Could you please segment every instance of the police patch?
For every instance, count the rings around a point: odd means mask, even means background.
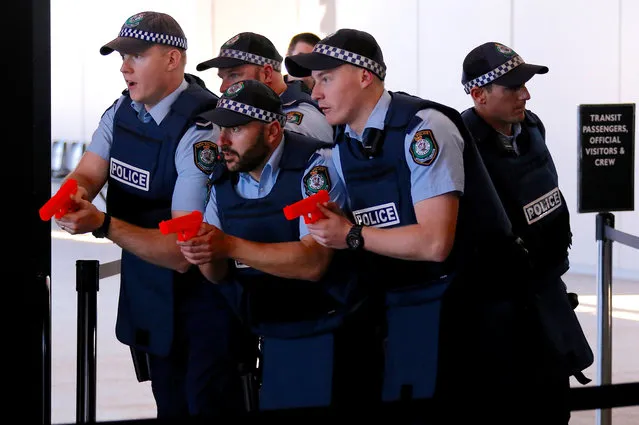
[[[306,194],[310,196],[315,194],[321,190],[325,190],[330,191],[331,185],[329,174],[326,166],[315,166],[304,176],[303,181],[305,189]]]
[[[287,121],[289,123],[300,125],[302,121],[304,114],[298,111],[291,111],[286,113]]]
[[[233,37],[225,42],[224,45],[225,46],[229,46],[235,43],[239,40],[240,36],[239,34]]]
[[[219,154],[219,148],[215,142],[204,140],[193,145],[194,162],[198,169],[208,175],[212,173],[215,164]]]
[[[139,24],[143,19],[145,15],[143,12],[134,15],[128,18],[124,25],[124,26],[128,28],[132,28],[138,26]]]
[[[238,82],[233,84],[224,92],[224,97],[228,98],[236,96],[239,92],[241,92],[244,87],[244,83],[242,82]]]
[[[495,46],[498,51],[502,54],[506,56],[511,56],[516,53],[511,49],[508,47],[504,45],[499,43],[495,43]]]
[[[438,146],[432,131],[429,129],[417,131],[410,146],[410,152],[414,162],[420,165],[428,166],[431,165],[438,155]]]
[[[554,188],[549,192],[532,201],[524,206],[523,209],[528,224],[532,224],[540,220],[549,214],[562,206],[561,196],[558,188]]]

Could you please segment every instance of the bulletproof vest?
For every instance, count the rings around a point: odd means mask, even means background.
[[[348,263],[349,252],[336,252],[329,269],[319,282],[311,282],[293,279],[285,279],[257,270],[235,261],[230,262],[229,282],[240,286],[239,304],[236,308],[241,316],[257,334],[285,338],[296,338],[335,328],[342,322],[343,318],[359,301],[354,273]],[[227,173],[216,177],[214,183],[220,222],[224,231],[228,234],[252,241],[268,243],[299,241],[299,220],[287,220],[282,210],[284,206],[292,204],[302,199],[301,188],[302,177],[309,160],[313,160],[315,150],[331,145],[285,130],[285,143],[277,181],[268,195],[258,199],[246,199],[237,194],[235,187],[238,177],[236,173]]]
[[[193,123],[193,118],[199,113],[216,105],[217,96],[188,79],[190,86],[181,93],[160,125],[152,121],[144,123],[139,120],[136,111],[130,107],[131,100],[129,94],[115,114],[107,193],[107,211],[113,216],[135,225],[145,228],[156,228],[161,220],[171,219],[171,201],[177,175],[175,164],[175,151],[183,134]],[[157,355],[168,355],[172,339],[173,301],[173,282],[202,277],[195,268],[184,274],[151,264],[123,250],[121,264],[121,282],[116,335],[124,343]]]
[[[572,239],[567,204],[558,186],[558,178],[555,166],[545,143],[542,124],[532,112],[526,111],[525,119],[521,124],[521,132],[516,141],[519,152],[519,156],[513,150],[505,149],[496,132],[475,113],[472,108],[463,112],[462,116],[468,127],[472,132],[484,162],[513,226],[513,232],[522,239],[532,268],[538,273],[560,276],[568,269],[568,252]]]
[[[458,265],[458,248],[455,247],[445,262],[412,261],[400,260],[364,251],[366,257],[362,271],[367,281],[380,282],[385,287],[386,329],[384,379],[382,398],[385,402],[414,398],[428,398],[433,396],[438,373],[441,305],[444,294],[456,278]],[[362,143],[345,136],[343,125],[337,128],[336,137],[345,181],[348,188],[350,204],[354,221],[367,226],[388,227],[404,226],[417,223],[411,192],[410,170],[405,160],[405,139],[422,120],[415,116],[419,110],[430,108],[436,109],[451,119],[459,129],[464,138],[468,139],[458,112],[449,107],[400,92],[391,93],[391,103],[385,118],[383,131],[372,129],[365,130]]]
[[[297,105],[301,103],[307,103],[311,105],[321,112],[321,110],[317,104],[303,87],[304,83],[300,80],[293,80],[287,83],[287,89],[280,95],[283,105],[282,104],[283,109],[288,109]]]
[[[415,224],[416,220],[411,193],[410,171],[405,160],[405,138],[422,120],[414,115],[421,109],[433,108],[449,116],[458,113],[443,105],[400,92],[391,93],[392,98],[390,107],[385,118],[384,130],[367,129],[364,134],[364,144],[368,148],[363,148],[361,142],[349,138],[344,132],[344,126],[338,126],[336,133],[336,142],[339,146],[341,163],[345,181],[349,192],[350,204],[355,222],[370,226],[387,228]],[[376,278],[383,277],[389,287],[420,284],[447,274],[452,271],[454,262],[454,253],[444,263],[421,261],[417,262],[396,259],[367,252],[370,271]]]

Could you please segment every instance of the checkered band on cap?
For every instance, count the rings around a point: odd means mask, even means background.
[[[169,45],[187,50],[187,40],[184,38],[176,36],[156,33],[129,28],[122,28],[119,34],[120,37],[134,38],[153,43]]]
[[[259,65],[270,64],[273,66],[273,69],[279,72],[281,71],[281,62],[271,59],[267,58],[251,53],[233,49],[221,49],[219,55],[221,57],[225,57],[232,58]]]
[[[328,56],[341,60],[366,69],[378,75],[382,80],[385,78],[386,68],[371,59],[356,53],[351,52],[337,47],[323,44],[316,44],[314,47],[313,52],[319,53]]]
[[[226,98],[221,98],[217,103],[217,107],[219,107],[243,114],[252,118],[270,123],[277,120],[283,128],[287,120],[285,115],[281,115],[239,102]]]
[[[520,65],[526,62],[518,55],[512,58],[506,62],[494,69],[464,84],[464,90],[468,95],[473,87],[481,87],[490,83]]]

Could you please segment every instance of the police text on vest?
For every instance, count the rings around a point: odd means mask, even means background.
[[[144,191],[149,191],[149,178],[150,174],[149,171],[143,170],[113,158],[110,158],[110,175],[112,178],[125,184]]]
[[[559,208],[562,204],[559,189],[555,188],[546,194],[529,203],[523,207],[528,224],[534,223],[553,211]]]
[[[353,211],[354,218],[356,223],[367,226],[380,227],[385,227],[400,223],[397,209],[394,203],[389,203]]]

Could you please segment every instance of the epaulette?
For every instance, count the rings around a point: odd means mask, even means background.
[[[204,118],[198,115],[195,119],[195,124],[197,128],[202,130],[207,129],[211,129],[213,128],[213,124],[211,121]]]

